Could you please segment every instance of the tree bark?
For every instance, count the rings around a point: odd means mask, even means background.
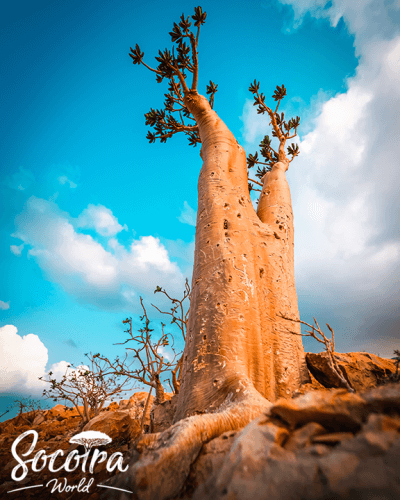
[[[155,388],[156,390],[155,404],[160,404],[164,402],[165,400],[165,395],[164,388],[159,378],[159,374],[155,374],[154,377]]]
[[[308,378],[301,338],[286,332],[277,313],[299,317],[294,280],[293,249],[293,220],[289,187],[285,177],[286,165],[279,161],[265,177],[257,214],[252,205],[249,194],[245,152],[223,122],[211,108],[205,98],[197,94],[190,94],[185,99],[185,104],[192,113],[198,125],[202,142],[201,154],[203,162],[198,184],[198,205],[191,303],[180,390],[175,421],[194,414],[215,411],[228,397],[233,400],[242,396],[250,385],[271,402],[280,397],[289,397]]]
[[[288,332],[278,314],[299,318],[294,278],[293,251],[293,221],[289,187],[286,180],[287,161],[279,161],[265,177],[257,214],[249,197],[245,152],[205,98],[193,91],[185,95],[185,104],[196,119],[202,143],[201,154],[203,164],[199,177],[195,251],[190,310],[177,407],[173,426],[161,433],[142,436],[131,459],[129,470],[103,483],[133,492],[139,500],[165,500],[179,493],[203,444],[227,431],[242,428],[268,408],[279,397],[290,397],[300,384],[309,380],[301,337]],[[129,499],[132,494],[107,489],[107,498]]]

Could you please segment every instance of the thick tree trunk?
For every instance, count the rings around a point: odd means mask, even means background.
[[[294,282],[293,253],[293,221],[289,189],[282,164],[278,163],[266,177],[257,215],[249,198],[246,159],[245,152],[202,95],[190,95],[185,102],[197,121],[202,142],[201,154],[203,162],[198,185],[198,210],[190,313],[176,420],[195,414],[214,411],[228,398],[235,399],[242,397],[250,385],[271,402],[280,396],[288,397],[308,378],[301,338],[288,332],[276,315],[280,312],[289,317],[299,317]]]
[[[185,96],[185,104],[196,119],[202,143],[201,155],[204,163],[199,176],[195,253],[189,321],[174,425],[162,433],[142,436],[131,458],[129,470],[103,483],[121,490],[107,490],[101,498],[129,499],[132,491],[139,500],[165,500],[178,494],[203,444],[226,431],[241,428],[268,408],[277,397],[289,397],[308,377],[301,337],[287,332],[287,325],[276,314],[298,318],[297,299],[294,282],[293,253],[293,222],[289,188],[285,177],[286,163],[278,162],[265,178],[257,215],[249,197],[245,152],[225,125],[210,107],[206,99],[195,92]]]

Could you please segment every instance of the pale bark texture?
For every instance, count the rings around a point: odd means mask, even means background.
[[[137,444],[137,454],[132,457],[128,472],[113,478],[109,484],[132,492],[141,500],[166,499],[178,494],[203,444],[226,431],[242,428],[268,408],[279,397],[291,398],[293,392],[309,379],[300,335],[289,333],[282,316],[299,318],[294,279],[293,252],[293,220],[289,188],[285,175],[289,161],[277,162],[265,177],[257,214],[250,200],[245,152],[203,96],[192,91],[185,94],[185,104],[195,118],[198,125],[202,144],[201,155],[203,162],[198,185],[198,209],[190,313],[183,361],[182,374],[174,425],[162,433],[143,436]],[[129,499],[131,494],[120,492],[114,498]],[[107,499],[115,494],[108,489]]]
[[[252,205],[249,194],[245,152],[205,98],[197,94],[190,94],[184,102],[197,121],[202,143],[201,155],[203,160],[198,186],[198,208],[192,289],[191,306],[176,420],[198,413],[215,411],[226,399],[242,399],[249,386],[253,386],[259,393],[271,402],[282,396],[289,397],[308,377],[301,339],[280,326],[285,321],[277,317],[278,313],[298,318],[298,310],[294,279],[293,250],[293,220],[289,187],[285,176],[286,164],[278,162],[265,177],[257,215]]]
[[[280,145],[273,161],[269,155],[269,139],[266,135],[263,153],[270,159],[272,168],[264,177],[257,213],[254,208],[249,194],[246,153],[212,107],[217,86],[212,82],[207,87],[208,100],[197,92],[198,61],[197,48],[200,25],[205,23],[206,14],[197,6],[193,17],[198,34],[191,33],[189,19],[182,16],[170,34],[178,52],[159,51],[157,70],[147,66],[137,44],[130,54],[134,64],[142,64],[157,75],[157,82],[167,77],[170,85],[164,110],[152,110],[145,115],[147,124],[155,129],[146,136],[151,143],[158,139],[164,142],[178,132],[186,133],[192,145],[200,141],[203,163],[198,180],[198,205],[194,263],[190,302],[190,310],[174,424],[164,432],[142,436],[132,453],[129,470],[104,483],[120,488],[117,493],[107,489],[107,498],[137,498],[141,500],[165,500],[178,495],[203,444],[225,432],[242,428],[268,408],[279,397],[290,398],[302,383],[309,381],[300,332],[300,324],[296,322],[290,333],[283,317],[295,319],[299,318],[294,276],[293,239],[293,219],[290,192],[285,173],[289,165],[284,148],[286,140],[295,137],[300,118],[285,123],[277,114],[280,101],[286,94],[285,86],[277,87],[273,97],[278,103],[274,113],[264,103],[264,96],[259,94],[256,81],[249,88],[259,106],[259,112],[268,112]],[[190,41],[192,59],[181,42],[185,39]],[[298,153],[298,147],[293,144],[287,151],[294,158]],[[196,124],[185,125],[182,115],[194,118]],[[185,76],[192,72],[192,87],[188,87]],[[260,163],[253,156],[253,164]]]

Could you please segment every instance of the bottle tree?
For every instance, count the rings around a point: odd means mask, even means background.
[[[245,151],[213,108],[217,85],[210,81],[205,96],[198,92],[198,46],[200,29],[206,19],[206,13],[198,6],[192,18],[182,15],[170,33],[175,48],[159,52],[154,69],[147,64],[138,44],[129,54],[135,64],[144,66],[156,75],[157,82],[169,82],[163,109],[152,109],[145,114],[146,122],[151,128],[147,136],[150,142],[165,142],[177,133],[185,133],[191,145],[201,144],[200,155],[203,161],[198,182],[198,204],[191,300],[180,387],[173,426],[162,434],[144,436],[137,447],[139,451],[132,458],[129,471],[114,478],[113,484],[135,493],[138,498],[168,498],[178,493],[203,443],[226,431],[243,427],[280,397],[290,397],[308,377],[301,337],[288,332],[287,321],[280,316],[295,319],[299,317],[294,277],[293,218],[289,186],[285,175],[290,163],[299,153],[297,144],[286,145],[297,133],[300,117],[285,121],[284,114],[277,111],[286,93],[285,86],[277,87],[273,96],[275,109],[270,108],[256,81],[249,86],[259,112],[268,115],[272,128],[272,141],[267,135],[260,144],[260,152],[246,158]],[[253,207],[249,192],[255,185],[261,186],[257,212]],[[248,170],[257,167],[256,180],[249,181]],[[300,334],[300,323],[292,323],[292,332]]]

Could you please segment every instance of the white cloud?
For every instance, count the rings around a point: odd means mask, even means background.
[[[50,377],[56,379],[59,383],[63,379],[64,375],[68,379],[74,378],[75,376],[79,379],[83,373],[91,369],[86,365],[79,365],[75,368],[69,363],[65,361],[60,361],[62,362],[54,363],[46,373],[52,373]]]
[[[166,361],[168,361],[172,362],[174,357],[172,352],[169,352],[166,347],[162,346],[161,345],[158,349],[158,354],[164,357]]]
[[[173,293],[180,293],[183,287],[184,279],[177,265],[171,262],[167,251],[157,237],[145,236],[133,241],[128,250],[114,238],[109,239],[106,249],[91,236],[78,233],[72,224],[73,220],[69,215],[60,211],[56,204],[39,198],[31,197],[27,202],[24,210],[16,219],[17,231],[12,235],[21,239],[32,247],[27,254],[34,257],[52,280],[58,283],[68,292],[78,299],[111,310],[129,306],[132,311],[132,299],[137,295],[152,293],[158,284],[167,284]],[[99,210],[111,217],[107,221],[111,224],[101,227],[111,235],[118,222],[109,210],[101,206],[90,212],[90,205],[86,213],[97,214]]]
[[[119,224],[117,219],[113,214],[111,210],[102,205],[97,205],[89,204],[87,209],[82,212],[78,218],[77,223],[77,227],[85,227],[94,228],[98,234],[108,237],[114,236],[119,232],[123,230],[129,230],[125,223],[124,227]]]
[[[196,226],[196,211],[192,208],[190,206],[187,202],[188,201],[184,201],[184,206],[179,217],[177,217],[180,222],[186,224],[193,226]]]
[[[55,379],[59,382],[62,380],[63,376],[67,374],[70,370],[69,366],[71,364],[65,361],[61,361],[53,364],[47,372],[47,373],[51,372],[52,373],[51,377]]]
[[[0,300],[0,310],[6,310],[10,308],[10,302],[5,302]]]
[[[301,125],[299,132],[308,129],[300,142],[300,156],[289,166],[288,177],[291,188],[295,223],[295,259],[297,292],[304,311],[322,315],[333,326],[335,321],[339,324],[344,341],[355,346],[365,341],[365,346],[375,346],[384,355],[390,356],[400,325],[392,306],[400,297],[399,263],[400,259],[400,241],[398,227],[400,212],[398,171],[400,152],[400,70],[400,4],[381,0],[366,0],[360,3],[353,0],[316,1],[312,0],[282,0],[281,3],[292,5],[295,15],[295,24],[299,25],[307,12],[316,17],[324,18],[334,26],[342,15],[350,33],[354,34],[356,54],[360,57],[354,78],[346,79],[347,91],[331,97],[324,95],[324,102],[319,101],[314,118]],[[244,137],[250,152],[270,129],[248,101],[243,109]],[[388,339],[384,346],[375,339],[383,335]]]
[[[398,118],[400,114],[400,71],[395,74],[392,70],[394,60],[400,68],[400,36],[391,41],[378,43],[376,48],[371,48],[365,53],[354,77],[348,81],[348,91],[332,98],[324,104],[313,131],[307,134],[300,143],[301,156],[293,163],[290,176],[293,181],[294,204],[298,213],[305,212],[304,205],[317,204],[324,207],[323,225],[321,215],[317,232],[322,231],[329,245],[334,264],[340,260],[348,263],[348,277],[358,270],[364,269],[366,280],[375,280],[384,265],[396,265],[391,256],[400,250],[400,243],[397,230],[399,209],[398,194],[398,159],[400,152],[399,142],[396,138],[400,133]],[[303,248],[309,247],[305,234],[309,237],[311,232],[316,229],[316,221],[309,218],[307,231],[297,231],[298,240]],[[309,267],[313,267],[313,257],[307,248],[304,257]],[[320,250],[314,243],[315,254]],[[386,247],[392,250],[382,252]],[[375,267],[369,267],[375,261]]]
[[[22,244],[18,246],[16,245],[11,245],[10,248],[11,251],[14,255],[19,256],[20,256],[24,247],[24,244]]]
[[[70,188],[76,188],[77,186],[77,184],[76,184],[67,177],[68,176],[63,175],[58,178],[59,183],[63,185],[67,183],[69,184]]]
[[[376,40],[393,38],[394,35],[398,30],[400,19],[399,11],[400,7],[398,0],[363,0],[359,3],[352,0],[279,0],[281,4],[289,5],[293,8],[294,16],[294,20],[293,24],[294,30],[300,26],[305,15],[309,12],[314,18],[328,19],[333,27],[336,27],[340,19],[343,18],[349,31],[355,35],[355,39],[356,55],[362,52],[363,47],[372,41]]]
[[[256,108],[253,104],[255,100],[246,99],[246,101],[243,110],[242,116],[240,117],[243,122],[242,136],[246,145],[249,147],[254,147],[256,143],[260,141],[269,129],[269,121],[266,116],[257,113]]]
[[[61,361],[52,365],[50,370],[46,370],[46,366],[48,361],[48,350],[38,336],[34,334],[30,334],[23,336],[19,336],[17,328],[13,325],[6,325],[0,328],[0,393],[7,392],[5,393],[14,392],[36,396],[40,396],[44,389],[48,389],[49,385],[40,380],[39,377],[44,377],[49,371],[53,372],[53,376],[59,381],[65,373],[69,364],[65,361]]]
[[[266,114],[257,114],[257,107],[254,106],[254,99],[246,99],[240,119],[242,120],[243,126],[241,130],[243,141],[243,145],[247,153],[254,153],[263,137],[268,134],[272,139],[270,121]],[[293,117],[297,116],[301,110],[301,130],[303,134],[314,129],[316,116],[320,114],[323,106],[332,95],[321,88],[317,94],[311,97],[308,107],[303,99],[295,95],[285,97],[282,109],[284,109],[286,117]],[[292,141],[296,143],[297,137]]]
[[[17,334],[18,330],[14,325],[7,325],[0,328],[0,392],[9,392],[13,391],[37,393],[44,389],[44,383],[38,380],[38,376],[43,376],[45,372],[45,368],[48,358],[48,351],[37,335],[29,334],[22,337]]]
[[[136,267],[140,267],[144,268],[149,266],[154,266],[163,271],[170,272],[174,271],[174,265],[169,260],[168,254],[165,248],[161,245],[159,240],[151,236],[149,236],[140,238],[140,241],[133,242],[131,246],[131,255],[129,259],[132,264]]]

